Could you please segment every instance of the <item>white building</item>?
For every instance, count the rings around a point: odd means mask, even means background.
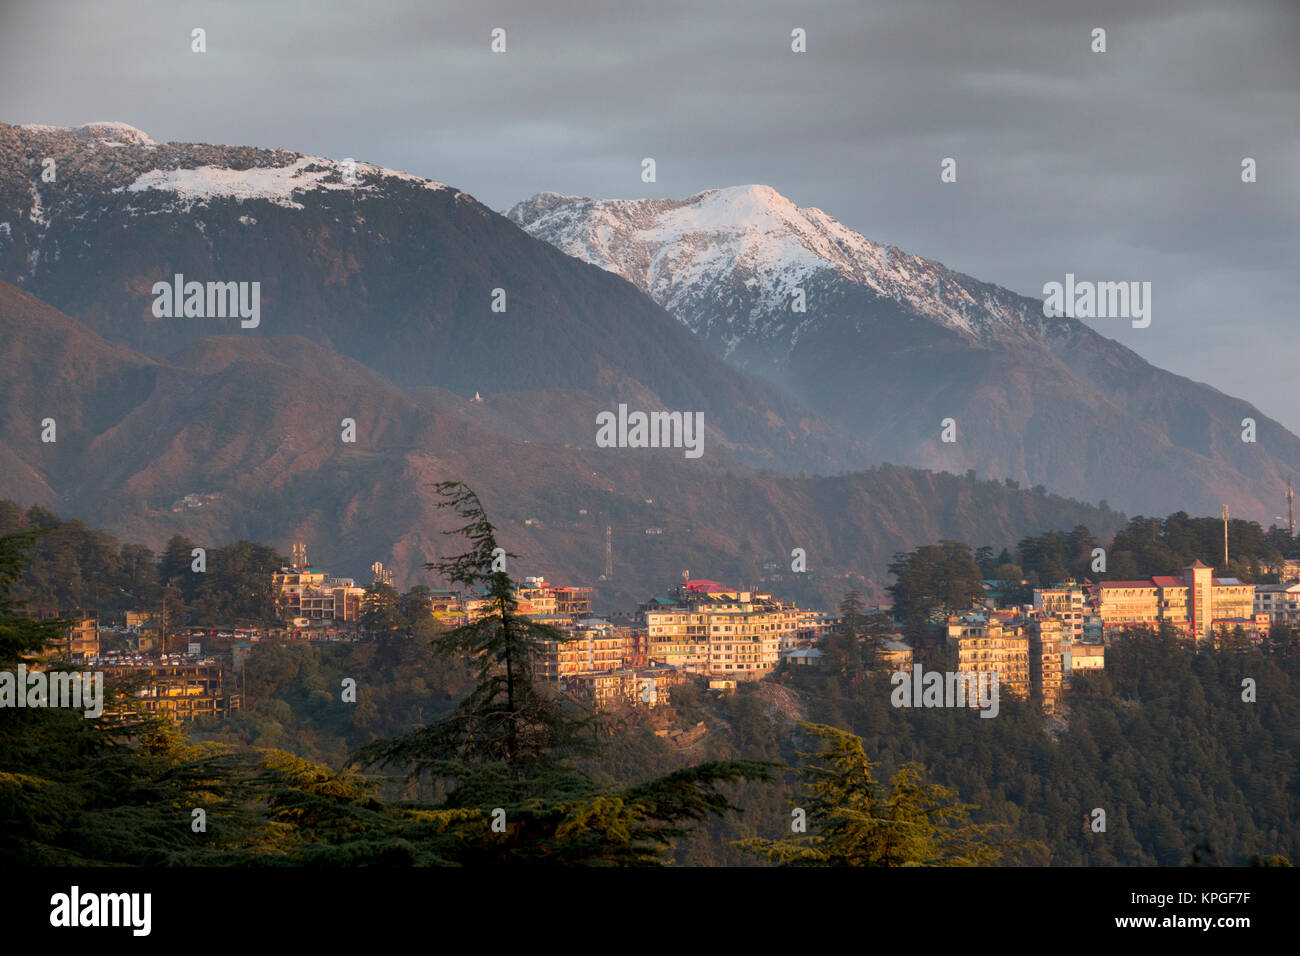
[[[1291,583],[1255,585],[1254,612],[1258,614],[1268,614],[1270,625],[1287,625],[1296,626],[1300,625],[1300,581]]]

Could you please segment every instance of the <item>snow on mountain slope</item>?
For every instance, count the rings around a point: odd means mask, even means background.
[[[867,464],[867,454],[846,430],[830,427],[784,391],[727,365],[699,344],[690,331],[627,282],[571,259],[453,187],[367,164],[260,147],[186,143],[107,145],[130,137],[118,129],[107,142],[59,128],[28,129],[0,123],[0,155],[18,158],[0,165],[0,239],[0,277],[66,312],[105,338],[163,358],[231,326],[252,337],[296,335],[346,355],[402,386],[436,387],[463,394],[559,389],[587,393],[604,408],[628,401],[634,407],[699,410],[707,415],[711,446],[719,453],[775,470],[838,470]],[[227,315],[210,322],[173,321],[153,314],[153,286],[179,274],[194,281],[259,282],[263,326],[245,331]],[[511,315],[524,317],[504,334],[500,321],[489,321],[492,289],[509,289]],[[42,180],[41,156],[57,161],[58,177]],[[591,431],[587,414],[565,441]]]
[[[304,156],[285,166],[254,167],[246,169],[212,166],[148,171],[141,175],[131,184],[114,190],[134,193],[153,190],[176,193],[187,210],[194,203],[202,204],[214,198],[231,198],[236,200],[263,199],[288,208],[303,209],[303,205],[292,198],[296,192],[318,189],[373,190],[368,180],[392,178],[414,181],[430,189],[450,189],[444,184],[364,163],[345,164],[341,162],[318,157]]]
[[[792,312],[794,290],[807,287],[812,280],[838,277],[898,303],[907,313],[928,318],[972,339],[1039,338],[1053,322],[1022,297],[859,235],[818,208],[800,208],[768,186],[752,185],[709,190],[683,200],[599,200],[542,193],[513,207],[507,215],[528,232],[577,257],[625,277],[700,334],[717,336],[719,298],[734,299],[735,310],[727,316],[733,338],[782,339],[793,348],[813,314]]]
[[[53,126],[44,124],[23,124],[20,128],[28,131],[42,133],[70,133],[80,138],[103,141],[106,145],[132,145],[157,146],[156,142],[147,134],[137,128],[125,123],[113,121],[102,121],[84,124],[74,128]]]
[[[450,189],[446,184],[367,163],[332,159],[282,150],[267,150],[199,144],[159,144],[145,132],[121,122],[95,122],[73,128],[34,124],[17,127],[68,158],[67,143],[81,148],[74,156],[79,172],[98,185],[110,177],[120,184],[110,190],[115,193],[171,193],[177,200],[164,208],[187,213],[194,205],[205,206],[215,199],[265,200],[286,208],[303,209],[293,196],[311,190],[349,190],[362,193],[377,192],[385,180],[400,180],[435,190]],[[49,213],[37,186],[32,187],[32,221],[40,227],[49,226]]]

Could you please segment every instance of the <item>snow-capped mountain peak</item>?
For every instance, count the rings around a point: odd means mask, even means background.
[[[565,252],[625,277],[696,331],[709,337],[783,339],[792,347],[809,319],[791,309],[796,290],[807,290],[811,281],[840,278],[898,303],[908,313],[925,317],[974,339],[1008,335],[1038,337],[1043,321],[1018,296],[864,237],[818,208],[801,208],[768,185],[747,185],[707,190],[685,199],[599,200],[543,193],[513,207],[507,216],[536,237],[547,240]],[[719,306],[732,310],[720,319]]]

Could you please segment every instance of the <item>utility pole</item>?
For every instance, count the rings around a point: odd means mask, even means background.
[[[605,530],[605,580],[608,582],[612,580],[612,526],[607,524]]]
[[[1293,508],[1294,497],[1293,480],[1290,476],[1288,482],[1287,503],[1288,501],[1288,530],[1290,537],[1294,538],[1295,532],[1295,524]]]
[[[1223,563],[1225,575],[1227,573],[1228,561],[1228,533],[1229,511],[1228,505],[1224,504],[1222,508],[1222,512],[1224,532],[1224,554]]]

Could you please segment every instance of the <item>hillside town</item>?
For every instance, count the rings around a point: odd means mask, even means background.
[[[1073,675],[1104,669],[1107,645],[1125,630],[1162,629],[1198,645],[1233,639],[1260,644],[1274,627],[1300,625],[1300,563],[1289,561],[1275,570],[1283,583],[1255,584],[1214,576],[1213,569],[1197,560],[1175,575],[1135,580],[1066,582],[1032,589],[1032,604],[1004,602],[999,581],[986,580],[984,602],[933,617],[922,633],[908,632],[885,603],[870,609],[877,640],[870,667],[905,673],[934,653],[946,653],[960,675],[996,675],[999,688],[1012,697],[1036,700],[1045,714],[1056,714]],[[827,667],[827,638],[849,626],[842,613],[797,606],[769,592],[732,587],[684,573],[680,582],[624,614],[601,617],[592,611],[593,587],[554,583],[528,575],[513,588],[517,615],[554,628],[563,639],[545,641],[533,666],[535,675],[558,691],[599,708],[621,705],[654,709],[670,703],[674,689],[692,678],[716,693],[734,692],[739,684],[772,676],[782,667]],[[243,669],[254,646],[262,642],[364,642],[378,639],[367,614],[391,587],[392,572],[376,561],[369,587],[308,564],[305,544],[296,542],[291,562],[270,575],[278,623],[270,626],[190,626],[170,635],[159,614],[127,611],[123,626],[102,626],[95,612],[72,612],[61,657],[114,678],[130,678],[137,707],[183,720],[226,717],[242,707]],[[497,612],[486,595],[423,587],[418,592],[423,614],[440,629],[452,629]],[[107,716],[125,718],[131,710],[119,707]]]

